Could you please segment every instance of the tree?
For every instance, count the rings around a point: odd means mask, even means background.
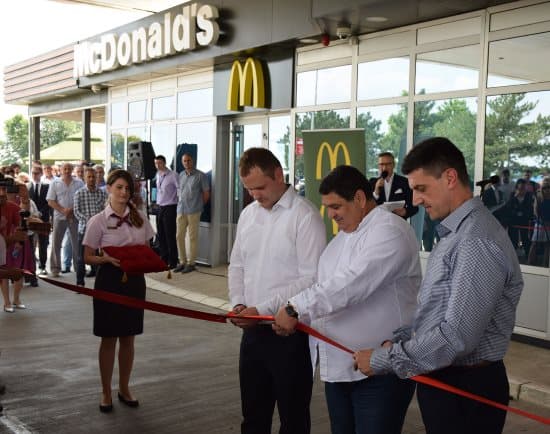
[[[40,133],[41,137],[40,144],[40,148],[43,149],[47,148],[63,141],[71,135],[81,132],[81,126],[80,122],[51,119],[41,119],[40,124]]]
[[[24,159],[28,157],[28,120],[24,118],[20,113],[6,120],[4,125],[4,129],[6,137],[6,141],[0,152],[0,159],[3,165],[16,162],[23,164]]]
[[[357,117],[357,127],[366,129],[365,130],[366,160],[366,165],[367,171],[366,176],[368,177],[377,175],[377,155],[382,152],[380,142],[383,136],[380,132],[380,127],[382,123],[380,120],[374,119],[369,111],[360,113]]]

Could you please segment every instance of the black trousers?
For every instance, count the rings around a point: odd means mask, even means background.
[[[491,406],[430,386],[418,383],[417,388],[417,397],[427,434],[502,434],[506,416],[506,412]],[[430,373],[429,376],[445,383],[486,398],[507,405],[509,401],[509,385],[504,364],[501,360],[482,367],[451,367]]]
[[[39,269],[45,269],[47,260],[47,251],[49,243],[49,235],[40,235],[35,232],[32,236],[31,244],[34,252],[35,242],[38,246],[38,255]]]
[[[288,337],[280,337],[273,332],[270,325],[260,325],[244,331],[241,343],[239,369],[243,419],[240,431],[244,434],[270,434],[275,403],[277,406],[281,424],[279,434],[309,434],[311,426],[309,407],[312,393],[312,368],[307,334],[298,332]]]
[[[177,205],[159,206],[159,213],[157,217],[157,234],[159,242],[160,254],[161,258],[172,268],[176,267],[178,263],[178,257],[176,237],[176,215]]]

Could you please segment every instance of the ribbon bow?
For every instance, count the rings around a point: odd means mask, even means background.
[[[123,217],[121,217],[115,213],[113,213],[112,212],[111,217],[114,217],[118,219],[118,221],[116,224],[117,227],[120,227],[123,223],[127,223],[130,226],[132,226],[132,224],[129,219],[129,214],[127,214]]]

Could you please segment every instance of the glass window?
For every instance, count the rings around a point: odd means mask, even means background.
[[[289,155],[290,151],[290,116],[286,115],[284,116],[275,116],[269,118],[269,148],[281,163],[286,181],[289,182],[290,159]]]
[[[429,101],[420,101],[415,103],[413,143],[417,143],[427,138],[438,136],[448,137],[464,154],[466,165],[472,187],[473,182],[475,158],[477,100],[473,98],[459,98]],[[411,218],[411,223],[421,244],[421,250],[431,251],[438,238],[435,228],[438,222],[430,219],[423,207],[419,207],[419,212]]]
[[[197,144],[197,160],[195,163],[197,168],[205,173],[206,173],[212,170],[212,164],[214,148],[214,128],[212,121],[203,122],[179,124],[177,126],[177,144],[184,143]]]
[[[495,216],[508,228],[508,232],[521,262],[531,265],[548,267],[549,263],[548,255],[550,246],[546,232],[550,224],[550,216],[545,210],[550,208],[545,205],[534,207],[527,206],[523,209],[516,196],[523,197],[522,202],[532,203],[537,199],[539,204],[550,203],[550,190],[542,189],[550,172],[550,91],[507,94],[488,97],[486,107],[484,162],[484,180],[493,175],[500,175],[499,189],[504,194],[498,199],[502,203],[506,199],[507,205],[501,210],[496,211]],[[515,184],[521,178],[523,186],[518,188]],[[506,184],[512,184],[515,188],[515,193],[511,193],[512,188]],[[508,169],[509,177],[502,170]],[[529,212],[534,208],[539,212]],[[521,216],[517,213],[522,209]]]
[[[378,177],[378,154],[388,151],[393,153],[396,158],[399,169],[399,164],[402,160],[406,152],[407,122],[407,104],[395,104],[391,105],[368,107],[359,107],[357,113],[357,128],[365,128],[365,141],[367,149],[366,156],[367,178]]]
[[[175,118],[176,110],[176,99],[174,95],[170,96],[153,98],[152,103],[152,120],[171,119]]]
[[[316,98],[316,104],[328,104],[342,102],[346,102],[351,100],[351,76],[352,69],[351,65],[345,65],[345,66],[323,69],[317,71]]]
[[[111,167],[116,166],[122,168],[125,164],[125,130],[111,130],[111,154],[110,159]]]
[[[488,80],[487,86],[492,87],[523,84],[548,81],[550,75],[549,64],[547,61],[541,62],[541,59],[546,59],[550,58],[550,32],[496,41],[489,43]]]
[[[177,118],[186,118],[204,116],[211,116],[213,109],[213,88],[206,88],[204,89],[199,89],[190,91],[180,92],[178,93],[177,112]]]
[[[297,106],[304,106],[315,105],[316,97],[315,91],[316,89],[316,81],[317,71],[306,71],[308,72],[297,73]]]
[[[145,127],[141,127],[129,128],[127,131],[128,143],[140,141],[148,141],[148,128],[144,126]]]
[[[137,122],[142,122],[147,120],[147,103],[146,99],[141,101],[134,101],[128,103],[128,109],[129,121],[130,123]]]
[[[409,84],[409,56],[392,58],[361,63],[358,66],[358,84],[357,99],[361,100],[402,96],[408,94]]]
[[[304,168],[303,155],[303,139],[302,130],[350,128],[350,109],[342,109],[340,110],[328,110],[312,112],[296,113],[296,136],[295,177],[295,187],[301,194],[305,194]],[[301,142],[302,146],[298,146]]]
[[[417,94],[426,93],[443,92],[478,88],[478,79],[481,54],[479,45],[468,46],[418,54],[416,64],[416,84],[415,88]]]
[[[127,105],[123,102],[117,102],[111,104],[110,108],[111,112],[111,125],[114,126],[121,125],[125,125],[127,120],[126,116],[125,105]]]
[[[157,124],[151,126],[151,141],[156,155],[164,155],[168,165],[172,167],[173,159],[175,154],[176,140],[176,129],[174,124]]]

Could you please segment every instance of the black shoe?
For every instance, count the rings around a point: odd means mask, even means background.
[[[84,281],[82,282],[78,282],[76,283],[78,287],[79,286],[85,286],[85,282]]]
[[[4,394],[6,389],[5,385],[1,384],[3,385],[0,385],[0,395],[3,395]]]
[[[139,406],[139,401],[137,400],[128,400],[125,398],[123,396],[119,391],[118,393],[118,397],[119,401],[126,405],[130,407],[135,408]]]
[[[96,275],[97,274],[93,271],[90,271],[86,273],[85,276],[86,277],[95,277]]]
[[[112,412],[113,408],[113,403],[105,405],[101,404],[100,403],[99,408],[100,412],[104,413],[108,413]]]
[[[69,267],[69,269],[65,269],[60,272],[63,274],[69,273],[71,272],[70,269]]]
[[[35,279],[31,281],[30,286],[33,287],[38,287],[39,285],[38,286],[38,281]]]
[[[185,266],[185,264],[182,264],[178,265],[171,271],[176,272],[182,272],[184,270]]]
[[[0,415],[2,413],[3,409],[2,405],[0,403]]]
[[[182,273],[188,273],[193,271],[197,269],[196,268],[194,264],[187,264],[182,271]]]

